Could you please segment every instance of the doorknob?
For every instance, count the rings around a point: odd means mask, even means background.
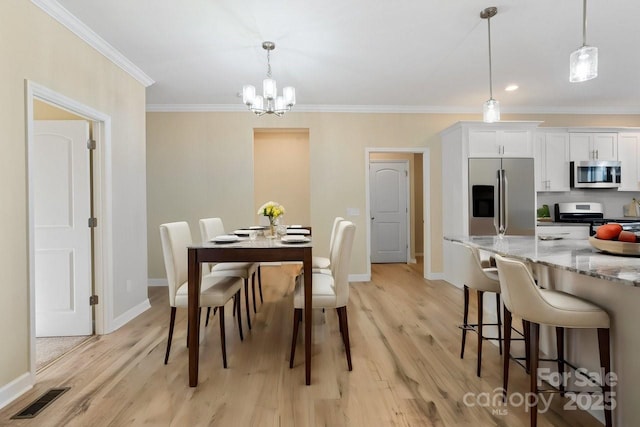
[[[375,218],[373,217],[371,217],[372,222]]]

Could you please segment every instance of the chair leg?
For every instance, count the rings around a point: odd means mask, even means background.
[[[263,302],[262,283],[261,276],[261,268],[259,265],[258,270],[258,280],[259,290],[260,300],[262,304]]]
[[[171,307],[170,324],[168,338],[166,351],[164,363],[166,365],[168,362],[172,340],[172,337],[174,328],[176,313],[176,307]]]
[[[469,298],[469,289],[467,285],[464,285],[463,289],[464,299],[464,306],[463,319],[462,332],[461,347],[460,358],[464,358],[464,353],[466,341],[466,337],[468,320]]]
[[[236,306],[237,306],[239,302],[239,298],[240,297],[236,298],[237,295],[234,295],[233,300],[234,298],[234,303],[232,311],[234,318],[236,315]]]
[[[503,308],[503,313],[504,321],[503,325],[504,335],[504,342],[503,365],[503,401],[507,402],[506,401],[507,395],[508,381],[509,375],[510,351],[510,345],[512,330],[512,315],[505,305]]]
[[[292,338],[292,342],[290,356],[290,368],[293,368],[295,352],[297,337],[299,326],[302,316],[302,309],[294,309],[293,330]]]
[[[226,349],[224,314],[224,306],[220,306],[219,311],[220,338],[221,343],[221,347],[223,362],[223,366],[226,370],[227,366]]]
[[[249,295],[249,286],[248,288],[249,279],[247,278],[243,280],[245,281],[244,282],[245,303],[245,304],[247,320],[249,330],[251,330],[252,329],[250,316]]]
[[[600,358],[600,363],[603,370],[603,381],[602,388],[604,399],[604,407],[605,423],[606,427],[612,427],[612,406],[611,385],[609,384],[610,362],[610,330],[607,328],[598,328],[598,338]]]
[[[235,305],[235,306],[237,313],[237,319],[239,334],[241,341],[243,341],[243,334],[241,318],[241,309],[240,304]],[[239,300],[240,298],[240,291],[239,289],[235,295],[235,298]]]
[[[478,338],[477,361],[477,376],[480,377],[481,375],[482,348],[483,344],[483,297],[484,291],[477,291],[477,300],[478,322]]]
[[[252,290],[253,306],[254,314],[257,313],[256,302],[255,281],[256,283],[256,275],[255,271],[252,275]]]
[[[496,292],[496,306],[497,324],[498,338],[499,354],[502,355],[503,348],[502,331],[501,307],[501,303],[500,294]]]
[[[531,373],[530,372],[530,356],[529,358],[530,352],[530,322],[526,321],[527,320],[522,320],[523,328],[524,339],[525,349],[525,369],[527,374]]]
[[[350,344],[348,327],[348,323],[347,310],[346,306],[338,308],[338,312],[340,313],[339,318],[341,325],[342,323],[343,337],[343,341],[345,348],[348,366],[348,370],[352,372],[352,365],[350,349]]]
[[[211,311],[211,307],[207,307],[207,312],[206,316],[205,329],[208,325]]]
[[[565,386],[564,375],[565,371],[564,354],[564,327],[556,327],[556,333],[557,355],[558,359],[557,363],[558,367],[558,372],[560,376],[560,381],[559,388],[561,396],[565,396]]]
[[[539,355],[539,324],[528,321],[530,330],[530,341],[529,345],[530,349],[530,353],[529,357],[530,361],[530,391],[529,400],[530,420],[530,427],[537,427],[537,414],[538,410],[537,406],[538,396],[537,378]]]

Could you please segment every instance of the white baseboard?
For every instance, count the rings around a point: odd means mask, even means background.
[[[4,386],[0,387],[0,409],[1,409],[9,404],[26,392],[32,388],[35,380],[31,373],[27,372],[18,377]]]
[[[148,285],[148,287],[163,286],[168,286],[168,281],[166,278],[162,279],[153,279],[149,278],[147,281]]]
[[[371,275],[369,274],[350,274],[348,278],[349,282],[369,282],[371,279]]]
[[[426,278],[429,280],[444,280],[444,273],[432,273],[434,272],[426,274]]]
[[[118,329],[151,307],[150,303],[148,298],[136,306],[126,311],[126,312],[114,319],[112,325],[113,327],[111,331],[112,332]]]
[[[411,258],[409,261],[410,264],[417,264],[417,262],[416,258]]]

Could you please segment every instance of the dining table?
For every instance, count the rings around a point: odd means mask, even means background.
[[[199,305],[202,263],[239,262],[271,262],[294,261],[302,262],[303,268],[304,302],[305,377],[306,386],[311,384],[312,303],[312,243],[310,238],[303,241],[289,241],[285,239],[260,236],[254,239],[243,237],[208,242],[188,247],[188,309],[189,383],[190,387],[196,387],[198,383],[199,353]]]

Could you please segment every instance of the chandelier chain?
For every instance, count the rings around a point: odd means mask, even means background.
[[[270,61],[270,53],[271,49],[267,49],[267,76],[270,80],[272,77],[272,71]]]

